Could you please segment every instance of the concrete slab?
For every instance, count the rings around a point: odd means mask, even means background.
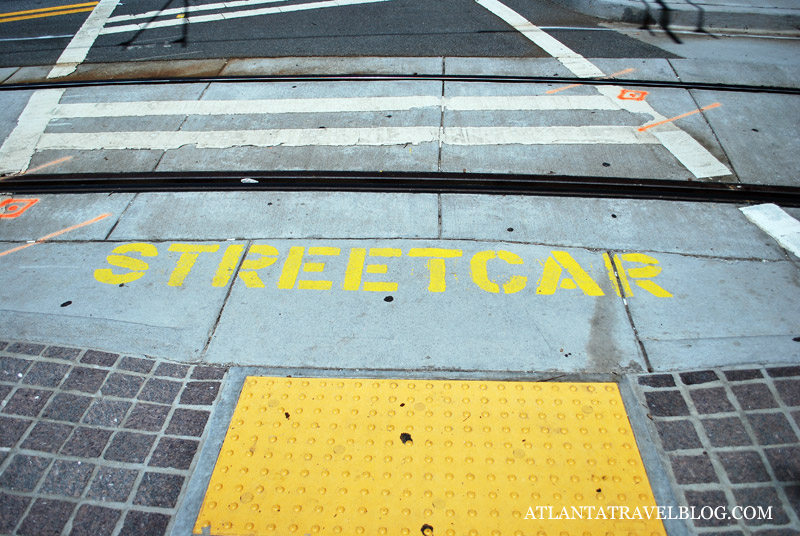
[[[47,167],[41,169],[36,173],[84,173],[88,172],[109,173],[148,171],[154,171],[164,152],[160,150],[102,150],[82,151],[60,150],[46,150],[40,152],[36,152],[31,159],[29,169],[47,165]],[[51,165],[53,161],[58,163]]]
[[[722,107],[709,111],[704,115],[722,144],[740,180],[747,183],[800,186],[800,163],[796,157],[800,149],[800,142],[797,137],[797,119],[800,115],[800,100],[790,95],[762,94],[758,95],[715,92],[692,92],[701,104],[716,102],[724,103]]]
[[[679,80],[669,60],[663,59],[621,58],[591,58],[590,61],[609,76],[618,73],[614,78],[620,80],[633,79],[674,82]],[[631,72],[621,72],[629,69],[635,69]]]
[[[442,237],[446,239],[509,240],[563,247],[576,247],[614,251],[648,251],[734,258],[780,260],[785,258],[781,249],[757,228],[733,205],[614,199],[588,199],[547,197],[442,195]]]
[[[359,74],[438,74],[442,72],[442,58],[430,57],[284,57],[280,58],[265,58],[229,59],[221,74],[227,76],[264,75]]]
[[[548,288],[554,294],[536,294],[544,262],[552,255],[549,248],[517,244],[450,241],[273,241],[267,243],[279,252],[275,266],[258,271],[263,287],[249,286],[237,279],[204,360],[213,363],[236,363],[257,366],[439,370],[603,372],[643,366],[622,301],[614,293],[601,253],[571,249],[568,258],[585,269],[603,295],[587,295],[581,288]],[[304,248],[305,273],[321,269],[315,261],[324,262],[324,274],[300,274],[296,285],[287,275],[302,265],[286,261],[290,248]],[[491,277],[505,285],[495,293],[480,287],[475,281],[490,289],[492,284],[480,275],[482,262],[490,262]],[[523,265],[492,260],[486,250],[509,250]],[[304,280],[330,280],[329,290],[310,290],[294,287],[315,285]],[[364,274],[358,255],[361,247],[366,254],[387,255],[392,248],[399,257],[366,256]],[[547,262],[551,275],[560,270],[553,259]],[[453,255],[449,258],[433,259],[414,255]],[[397,284],[374,288],[365,286],[381,282]],[[449,251],[432,252],[423,248],[443,248]],[[311,250],[315,247],[339,249]]]
[[[658,257],[665,269],[658,277],[658,284],[674,290],[675,299],[669,300],[634,300],[641,293],[634,286],[635,297],[628,300],[633,321],[655,370],[673,370],[697,367],[702,357],[702,367],[711,367],[764,362],[797,362],[800,357],[800,345],[792,339],[798,335],[800,312],[800,269],[790,262],[729,261],[662,254]]]
[[[114,240],[224,239],[245,237],[249,239],[266,238],[297,238],[320,237],[343,238],[436,238],[438,234],[438,204],[437,195],[344,193],[241,192],[209,192],[205,193],[157,193],[139,194],[111,235]]]
[[[542,76],[573,77],[572,73],[557,60],[552,58],[486,58],[464,57],[446,57],[445,62],[445,75],[485,75],[489,74],[500,76]],[[478,86],[483,84],[474,84]]]
[[[545,174],[557,174],[681,180],[687,180],[691,175],[666,148],[658,145],[629,146],[625,145],[593,145],[469,146],[458,146],[442,145],[441,171],[452,172]]]
[[[203,100],[241,100],[295,98],[339,98],[432,95],[439,96],[442,90],[442,83],[437,81],[392,81],[382,82],[375,81],[371,82],[332,82],[328,83],[310,82],[279,82],[263,84],[223,83],[212,83],[203,94]]]
[[[122,353],[140,353],[185,361],[199,358],[221,309],[228,290],[227,284],[213,288],[211,283],[225,248],[217,244],[205,244],[217,247],[218,252],[201,254],[180,286],[171,286],[166,283],[176,277],[178,260],[188,254],[168,250],[166,243],[146,246],[151,254],[157,248],[157,256],[144,256],[134,252],[113,251],[121,244],[103,243],[67,244],[44,243],[1,257],[0,262],[4,267],[0,272],[0,330],[9,338],[45,341],[72,346],[88,345]],[[143,268],[142,261],[150,267],[144,271],[133,270]],[[3,251],[15,244],[1,244]],[[116,267],[106,260],[110,255]],[[111,271],[97,273],[98,269]]]
[[[203,59],[199,60],[142,61],[130,61],[122,63],[84,63],[78,66],[76,72],[69,76],[69,80],[90,80],[127,78],[129,79],[144,78],[198,77],[219,75],[226,65],[226,59]]]
[[[738,51],[734,59],[727,60],[714,57],[714,61],[690,59],[668,60],[681,80],[685,82],[741,84],[800,88],[800,80],[797,76],[797,70],[800,66],[800,60],[797,56],[797,45],[780,47],[773,41],[764,44],[770,49],[769,62],[761,61],[748,61],[747,49],[752,54],[753,46],[752,39],[740,39],[740,45],[746,50]],[[787,54],[793,61],[789,64],[776,64],[780,56],[776,53],[781,50],[786,50]],[[733,42],[737,42],[735,38],[730,38]]]
[[[159,101],[188,100],[198,100],[208,85],[203,83],[194,84],[158,85],[134,85],[86,87],[67,89],[61,99],[61,103],[88,103],[111,102],[134,102],[154,100]]]
[[[0,140],[4,141],[16,126],[19,116],[25,108],[33,92],[31,91],[5,91],[0,94]]]
[[[104,240],[134,196],[134,194],[99,194],[61,195],[27,195],[14,197],[38,200],[18,216],[14,218],[0,218],[0,241],[21,241],[35,240],[92,219],[104,214],[111,214],[102,220],[49,239],[57,241],[65,240],[70,241]]]
[[[338,147],[322,146],[265,148],[235,147],[227,149],[198,149],[193,146],[184,146],[179,149],[167,151],[158,164],[157,171],[191,171],[206,170],[251,171],[255,170],[300,171],[318,170],[327,171],[381,171],[385,170],[398,171],[437,171],[438,157],[438,143],[424,143],[419,145],[370,147]]]
[[[9,84],[15,84],[37,82],[46,79],[47,75],[51,71],[51,66],[24,66],[16,70],[4,83]]]
[[[4,67],[0,69],[0,83],[3,83],[15,73],[19,69],[16,67]]]

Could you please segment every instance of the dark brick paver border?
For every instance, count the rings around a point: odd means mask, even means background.
[[[681,506],[716,508],[722,506],[730,513],[735,506],[769,509],[773,519],[696,519],[692,521],[695,532],[702,535],[723,534],[732,536],[753,534],[763,536],[800,535],[800,418],[800,366],[774,367],[744,367],[641,375],[635,378],[635,388],[651,422],[661,455]]]
[[[71,536],[159,536],[167,533],[205,437],[206,426],[228,369],[213,366],[180,364],[141,356],[127,356],[91,349],[61,347],[11,341],[0,341],[0,535]]]

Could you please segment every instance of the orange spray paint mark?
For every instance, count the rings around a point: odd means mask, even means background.
[[[546,94],[552,94],[560,92],[565,90],[570,89],[580,86],[584,84],[573,84],[566,86],[546,91]],[[599,79],[611,79],[621,75],[629,73],[636,70],[633,68],[628,68],[623,70],[601,78]]]
[[[693,115],[700,112],[721,106],[722,105],[718,102],[690,112],[668,119],[644,126],[639,128],[638,131],[642,131],[683,118]]]
[[[16,218],[23,214],[26,210],[38,202],[38,198],[23,199],[19,198],[20,199],[8,199],[0,202],[0,209],[4,208],[6,212],[0,213],[0,218],[6,218],[11,219]]]
[[[111,216],[111,213],[105,213],[86,221],[52,233],[40,238],[35,241],[1,252],[0,253],[0,257],[19,251],[69,232],[92,224]]]
[[[645,91],[629,90],[623,89],[620,93],[617,98],[622,100],[626,100],[643,101],[648,94],[649,93]]]

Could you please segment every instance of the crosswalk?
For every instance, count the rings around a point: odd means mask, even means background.
[[[320,88],[309,82],[300,87],[289,83],[258,84],[244,92],[232,89],[233,84],[209,84],[190,98],[168,99],[162,91],[156,98],[138,100],[130,96],[148,95],[147,88],[121,88],[116,99],[106,91],[101,100],[85,90],[43,90],[34,94],[14,130],[0,149],[0,160],[4,174],[25,171],[36,154],[52,151],[71,152],[141,150],[172,151],[189,146],[195,149],[349,147],[403,148],[428,144],[438,148],[438,161],[453,147],[475,147],[475,157],[487,162],[500,157],[491,151],[500,147],[522,149],[533,146],[563,146],[578,152],[585,146],[624,147],[635,154],[637,147],[649,146],[667,152],[698,178],[728,174],[729,170],[692,137],[671,123],[641,131],[641,126],[663,117],[646,103],[621,100],[610,96],[606,88],[579,87],[577,95],[547,94],[548,86],[521,88],[503,83],[488,89],[477,85],[429,82],[384,82],[376,89],[373,82],[342,82]],[[361,165],[368,170],[377,166],[367,158]],[[324,160],[313,166],[325,170]]]

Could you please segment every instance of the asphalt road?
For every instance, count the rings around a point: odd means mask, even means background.
[[[546,53],[473,0],[448,0],[437,2],[418,0],[362,0],[359,4],[330,6],[327,2],[300,0],[278,1],[252,0],[237,7],[217,7],[218,1],[145,0],[134,2],[120,2],[87,56],[86,62],[118,62],[144,60],[301,56],[382,56],[547,57]],[[13,0],[3,3],[3,13],[48,9],[52,10],[11,16],[0,15],[0,23],[0,66],[48,65],[54,63],[89,13],[57,14],[91,7],[55,7],[76,5],[42,0],[35,2]],[[675,58],[674,54],[600,26],[600,20],[567,10],[543,0],[512,0],[506,4],[581,55],[604,58]]]

